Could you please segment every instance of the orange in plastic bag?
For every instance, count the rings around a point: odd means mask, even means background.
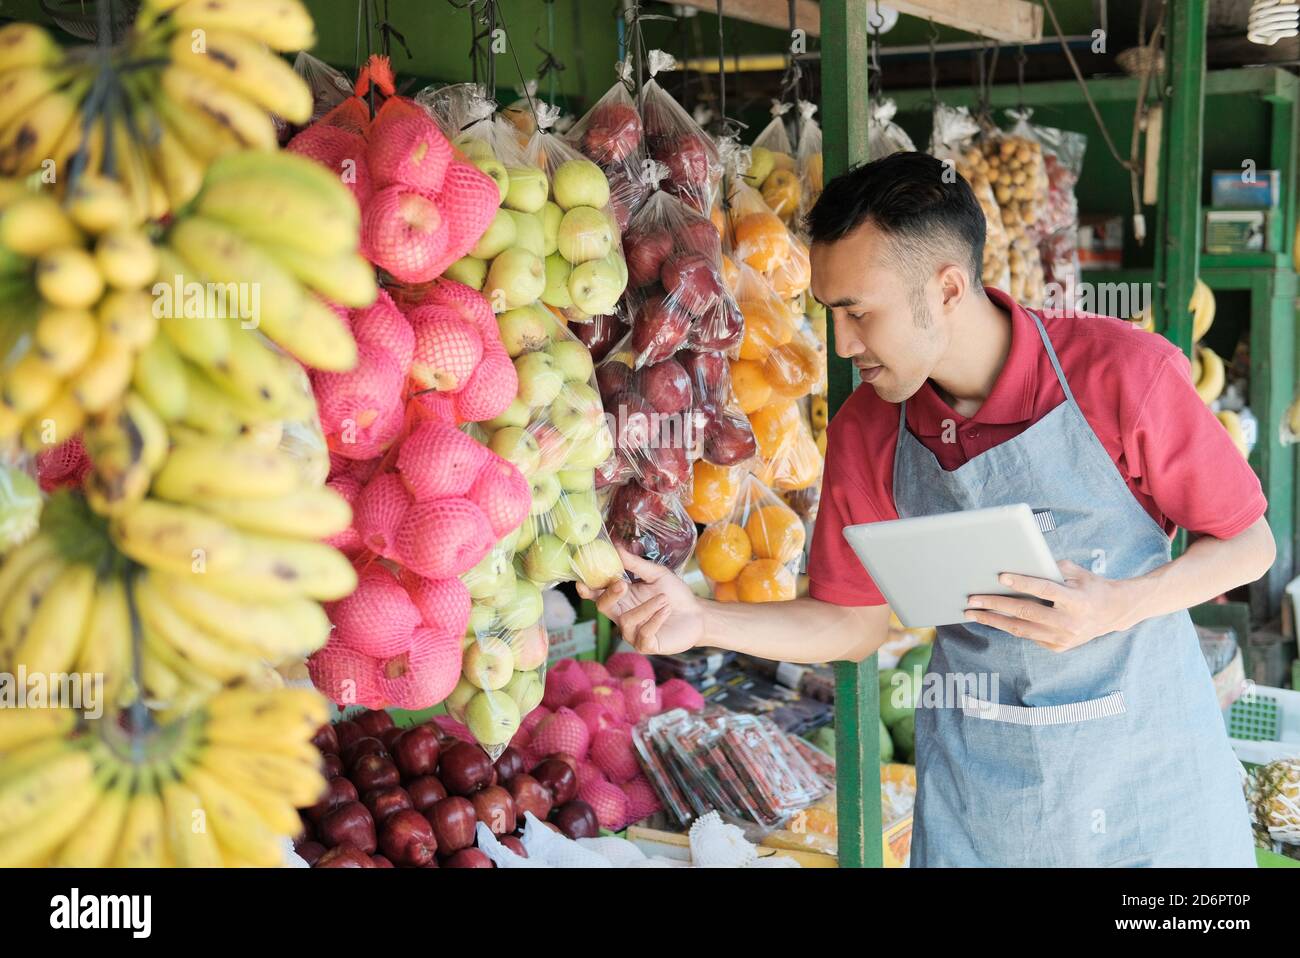
[[[805,535],[804,527],[792,509],[782,503],[762,506],[754,510],[745,524],[745,534],[754,554],[761,559],[772,559],[782,564],[794,561],[803,550]]]
[[[820,380],[822,371],[821,356],[816,344],[811,336],[801,336],[793,339],[788,343],[775,348],[769,353],[762,367],[764,377],[775,397],[786,399],[796,399],[808,394]]]
[[[732,362],[730,366],[733,394],[742,411],[748,415],[768,404],[772,398],[772,388],[765,376],[763,366],[756,361],[741,359]]]
[[[784,299],[791,299],[808,290],[811,280],[810,256],[806,246],[796,237],[791,237],[789,253],[771,273],[768,278],[774,291]]]
[[[767,460],[755,474],[763,483],[776,490],[786,492],[807,489],[817,484],[824,464],[821,448],[801,419],[794,436],[776,455]]]
[[[788,255],[791,247],[788,229],[779,217],[769,211],[759,211],[742,215],[735,223],[735,236],[736,252],[747,265],[761,273],[767,273],[775,269]]]
[[[733,295],[737,292],[740,282],[740,269],[731,257],[724,254],[721,258],[721,267],[723,282],[726,287]]]
[[[782,302],[778,298],[745,299],[739,303],[744,320],[744,336],[740,349],[740,357],[744,359],[762,361],[774,347],[783,345],[793,338],[794,328]]]
[[[757,559],[746,565],[735,582],[739,601],[749,603],[757,603],[793,600],[796,596],[796,582],[794,574],[782,563],[774,559]]]
[[[700,535],[697,545],[696,555],[699,566],[704,575],[716,583],[733,582],[754,556],[748,535],[745,530],[732,521],[711,526]]]
[[[686,510],[691,519],[698,523],[707,524],[724,518],[731,513],[740,490],[740,480],[744,477],[740,467],[719,466],[701,459],[694,462],[690,498]]]
[[[715,584],[714,591],[714,599],[719,602],[730,603],[739,602],[736,583],[732,582],[719,583]]]
[[[800,419],[798,408],[793,401],[780,401],[765,406],[750,415],[750,422],[754,432],[760,455],[767,460],[776,458],[797,436]]]

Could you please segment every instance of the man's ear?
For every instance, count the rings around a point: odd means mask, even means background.
[[[969,278],[965,270],[955,264],[949,264],[940,269],[939,278],[942,306],[947,311],[955,310],[963,301],[969,289]]]

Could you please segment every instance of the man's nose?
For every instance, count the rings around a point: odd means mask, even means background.
[[[845,316],[836,311],[833,316],[834,345],[836,354],[842,359],[850,359],[864,351],[863,345]]]

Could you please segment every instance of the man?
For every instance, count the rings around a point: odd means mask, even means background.
[[[831,423],[822,498],[809,561],[810,597],[780,604],[721,604],[698,599],[670,572],[636,557],[624,556],[638,583],[618,582],[599,596],[598,605],[644,653],[672,653],[703,645],[789,661],[863,660],[886,639],[890,609],[841,535],[845,525],[1022,502],[1051,511],[1058,527],[1045,534],[1066,582],[1005,575],[1004,583],[1051,605],[1013,597],[971,596],[967,623],[938,629],[927,682],[948,674],[992,677],[998,708],[971,697],[917,710],[918,791],[912,857],[913,865],[1077,866],[1251,866],[1255,861],[1239,776],[1187,608],[1261,576],[1275,558],[1259,482],[1191,385],[1187,359],[1167,341],[1113,318],[1033,314],[980,281],[985,222],[969,186],[930,155],[899,152],[834,179],[809,215],[814,294],[832,313],[837,355],[852,360],[867,388],[857,389]],[[1170,538],[1177,525],[1199,535],[1187,551],[1171,562]]]

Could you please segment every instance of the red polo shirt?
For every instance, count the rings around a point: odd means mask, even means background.
[[[1267,504],[1257,478],[1214,415],[1194,392],[1188,359],[1164,337],[1141,331],[1119,319],[1082,314],[1070,317],[1046,311],[1043,321],[1079,406],[1138,502],[1171,536],[1177,527],[1218,538],[1234,537],[1266,513]],[[885,601],[841,534],[844,526],[898,518],[892,492],[894,455],[898,434],[898,409],[866,386],[855,390],[830,423],[822,496],[809,559],[810,595],[841,606],[879,605]],[[988,398],[972,418],[954,412],[928,381],[907,403],[908,429],[949,471],[1023,431],[1065,400],[1031,316],[1005,293],[989,288],[989,298],[1012,317],[1010,354]]]

